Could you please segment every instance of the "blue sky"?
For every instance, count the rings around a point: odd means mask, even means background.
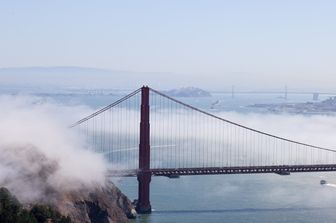
[[[283,0],[279,1],[263,0],[244,0],[226,1],[198,0],[134,1],[123,0],[118,1],[106,0],[89,1],[83,0],[24,0],[2,0],[0,8],[0,67],[43,66],[81,66],[136,71],[169,72],[186,75],[208,82],[210,77],[216,80],[225,81],[236,84],[242,81],[251,81],[263,85],[276,84],[281,86],[295,84],[300,80],[306,87],[332,88],[332,82],[336,80],[336,67],[335,63],[336,53],[336,1]]]

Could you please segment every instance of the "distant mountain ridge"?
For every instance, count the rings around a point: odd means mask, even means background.
[[[87,67],[73,66],[36,66],[29,66],[25,67],[4,67],[0,68],[0,72],[2,70],[25,70],[23,71],[32,70],[96,70],[105,71],[109,71],[111,70],[100,68]]]
[[[88,67],[66,66],[43,67],[37,66],[33,66],[29,67],[12,67],[0,68],[0,84],[8,86],[21,86],[28,87],[26,86],[47,87],[51,86],[58,87],[70,87],[93,88],[119,88],[136,89],[143,85],[149,85],[161,88],[171,85],[173,86],[173,81],[170,73],[156,72],[140,72],[116,70],[112,70]]]

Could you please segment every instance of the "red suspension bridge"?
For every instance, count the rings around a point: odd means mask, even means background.
[[[138,200],[136,209],[140,213],[151,213],[150,194],[150,182],[152,176],[158,176],[177,177],[183,175],[239,174],[266,173],[275,173],[283,175],[287,175],[293,172],[313,172],[336,171],[336,150],[316,146],[284,138],[251,128],[222,118],[184,103],[148,87],[142,87],[117,101],[86,117],[71,126],[79,131],[87,141],[90,149],[103,154],[110,162],[112,166],[110,176],[133,176],[138,178]]]

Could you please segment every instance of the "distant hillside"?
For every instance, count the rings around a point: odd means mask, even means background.
[[[116,71],[92,68],[74,67],[25,67],[23,68],[4,68],[0,69],[0,82],[2,85],[21,86],[46,87],[50,86],[57,87],[72,87],[95,88],[111,88],[118,87],[131,88],[138,87],[140,81],[135,78],[139,75],[134,72],[120,71]]]
[[[136,89],[143,85],[149,85],[160,89],[173,87],[176,82],[170,73],[140,72],[125,71],[80,67],[23,67],[19,68],[0,68],[0,86],[40,87],[58,87],[91,88],[107,88],[130,89]],[[184,84],[183,79],[179,83]]]

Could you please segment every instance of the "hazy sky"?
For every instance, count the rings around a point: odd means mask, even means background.
[[[198,0],[134,1],[122,0],[118,1],[106,0],[89,1],[83,0],[6,0],[2,0],[0,8],[0,67],[37,66],[79,66],[105,68],[117,70],[170,72],[187,75],[209,82],[210,77],[234,84],[245,81],[267,85],[275,83],[280,86],[298,84],[301,80],[305,86],[332,88],[336,80],[336,1],[282,0],[277,1],[263,0],[238,0],[224,1]]]

